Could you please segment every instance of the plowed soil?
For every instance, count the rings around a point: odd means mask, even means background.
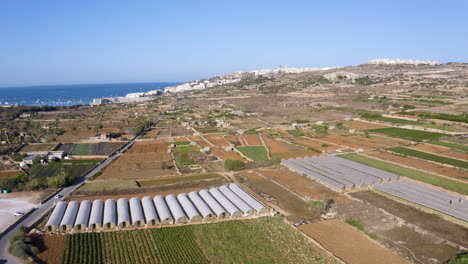
[[[353,120],[347,121],[345,120],[341,122],[347,127],[352,129],[363,130],[373,129],[382,128],[388,128],[389,126],[378,124],[362,121],[357,120]]]
[[[0,179],[3,178],[14,176],[15,176],[18,171],[0,171]]]
[[[127,150],[126,154],[150,153],[166,153],[167,151],[168,146],[164,141],[160,140],[153,140],[149,141],[141,141],[137,142],[128,150]]]
[[[332,220],[327,220],[299,226],[299,229],[311,237],[336,256],[348,264],[373,264],[377,263],[382,264],[408,264],[409,262],[373,241],[362,233],[351,226],[338,219],[330,219]]]
[[[207,135],[204,135],[202,136],[214,145],[221,147],[229,146],[231,144],[226,140],[224,139],[224,135],[222,134],[211,134]]]
[[[212,146],[210,144],[200,137],[198,136],[192,136],[187,138],[191,139],[190,140],[196,143],[202,147]]]
[[[306,139],[304,140],[298,140],[297,143],[303,145],[307,147],[311,147],[321,151],[329,151],[339,149],[342,147],[329,143],[325,143],[325,142],[313,139]],[[323,147],[321,146],[325,144],[329,145],[327,146],[329,147]]]
[[[264,145],[259,137],[260,136],[254,135],[243,135],[243,137],[249,146],[259,146]]]
[[[244,162],[248,161],[234,151],[228,152],[222,149],[212,149],[212,153],[218,158],[223,161],[229,159],[239,160]]]
[[[61,235],[35,235],[33,238],[35,244],[39,249],[41,253],[35,256],[44,263],[51,264],[60,264],[60,256],[62,255],[62,251],[65,245],[65,236]]]
[[[357,149],[361,148],[367,151],[372,150],[374,146],[378,146],[376,145],[371,143],[361,142],[356,142],[356,140],[350,139],[346,137],[338,136],[325,136],[327,137],[320,138],[320,140],[334,144],[339,145],[350,148]]]
[[[403,157],[391,154],[387,152],[381,151],[374,151],[365,153],[368,155],[400,164],[412,167],[419,169],[423,169],[429,172],[434,172],[448,177],[455,178],[468,182],[467,174],[463,171],[458,169],[441,166],[437,164],[417,159],[409,157]]]
[[[290,144],[272,139],[268,137],[262,137],[271,154],[277,154],[288,153],[298,151],[303,151],[304,149],[300,147]]]
[[[454,158],[468,161],[468,155],[460,151],[451,149],[446,147],[429,144],[420,144],[409,147],[412,149],[430,153],[443,156],[450,157]]]

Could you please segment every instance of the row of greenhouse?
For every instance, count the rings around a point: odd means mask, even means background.
[[[106,230],[133,227],[179,224],[211,221],[217,219],[268,214],[270,210],[234,183],[227,186],[222,186],[218,188],[204,189],[198,192],[183,193],[176,196],[172,194],[165,196],[159,195],[152,198],[148,196],[141,199],[134,197],[129,200],[121,198],[116,201],[112,199],[91,201],[85,200],[80,203],[73,201],[68,203],[58,202],[46,224],[46,231],[50,232],[89,231],[105,229]]]

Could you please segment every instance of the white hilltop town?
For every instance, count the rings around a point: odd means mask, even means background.
[[[399,64],[420,65],[439,65],[440,63],[436,61],[430,61],[414,60],[394,59],[376,59],[368,61],[368,64],[383,65],[395,65]]]
[[[93,99],[93,101],[90,105],[98,105],[114,103],[128,103],[143,102],[148,101],[161,94],[163,92],[160,90],[151,90],[153,91],[135,93],[131,93],[124,95],[126,96],[114,97],[109,97]]]

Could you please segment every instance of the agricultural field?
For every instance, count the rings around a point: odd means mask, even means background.
[[[457,159],[464,160],[468,160],[468,154],[465,152],[461,151],[457,149],[451,149],[443,146],[439,146],[431,144],[426,144],[422,143],[424,144],[419,144],[410,146],[411,149],[414,149],[419,151],[426,152],[439,155]]]
[[[267,151],[264,146],[246,146],[244,147],[237,147],[237,151],[238,150],[244,155],[250,158],[255,161],[265,161],[269,160]]]
[[[421,159],[426,160],[432,161],[443,164],[446,164],[461,168],[468,169],[468,162],[466,161],[459,160],[446,157],[433,154],[416,150],[402,147],[395,147],[393,148],[389,148],[388,150],[392,151],[392,152]]]
[[[259,136],[255,135],[244,135],[242,136],[249,146],[262,146],[263,144]]]
[[[144,141],[139,141],[133,144],[126,152],[126,154],[131,154],[150,153],[155,152],[159,153],[163,153],[167,152],[168,146],[163,140],[146,140]]]
[[[468,184],[465,184],[445,178],[403,167],[393,164],[374,159],[360,155],[356,154],[346,154],[344,155],[340,155],[340,157],[346,158],[360,163],[399,175],[440,187],[445,189],[451,191],[465,195],[468,195]]]
[[[373,241],[360,232],[341,220],[337,219],[331,219],[303,225],[298,228],[311,237],[336,256],[346,263],[353,264],[373,264],[377,263],[382,264],[407,264],[411,263]]]
[[[37,152],[44,151],[51,151],[58,145],[55,143],[48,143],[44,144],[28,144],[22,147],[18,152],[21,153]]]
[[[343,120],[342,122],[344,126],[345,126],[352,129],[360,130],[365,131],[363,130],[375,129],[386,128],[390,128],[390,126],[363,121],[357,120]]]
[[[225,147],[230,145],[230,143],[225,139],[223,134],[208,134],[202,136],[212,144],[219,147]]]
[[[441,140],[437,141],[429,141],[426,143],[442,146],[453,149],[457,149],[462,151],[466,153],[467,151],[468,153],[468,146],[466,146],[460,143],[460,144],[444,141],[440,141]]]
[[[70,154],[80,156],[78,155],[91,156],[107,156],[111,154],[120,148],[124,143],[122,142],[103,142],[99,143],[85,143],[75,144],[75,145],[71,151]]]
[[[56,256],[63,263],[178,263],[253,263],[338,263],[335,259],[319,248],[298,232],[285,223],[281,218],[264,217],[241,221],[237,220],[218,223],[160,228],[131,231],[75,234],[65,236],[64,247],[61,254]],[[41,253],[43,258],[54,257],[49,254]]]
[[[223,179],[222,175],[216,174],[201,174],[199,175],[188,176],[180,177],[176,177],[164,178],[152,180],[146,180],[138,181],[138,184],[142,187],[150,187],[163,185],[174,184],[197,181],[207,180],[218,179]]]
[[[0,178],[3,178],[15,176],[17,172],[20,172],[18,171],[14,171],[10,170],[8,171],[0,171]]]
[[[248,161],[237,153],[233,151],[231,151],[229,152],[222,149],[212,149],[211,152],[219,159],[223,161],[226,160],[230,159],[243,161],[244,162]]]
[[[415,141],[431,140],[438,139],[442,137],[447,136],[446,134],[425,131],[415,130],[400,128],[396,128],[393,127],[391,128],[370,129],[366,131],[382,134],[383,134],[390,137],[401,138],[410,140]]]
[[[68,174],[75,179],[80,177],[86,172],[93,168],[99,161],[97,160],[90,160],[84,162],[73,164],[75,163],[69,163],[65,161],[61,162],[51,162],[46,166],[38,164],[33,165],[30,169],[29,172],[30,175],[35,178],[45,178],[54,177],[60,174],[62,171]]]

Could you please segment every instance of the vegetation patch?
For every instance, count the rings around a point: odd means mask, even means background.
[[[419,125],[424,124],[420,122],[403,119],[396,118],[384,117],[382,115],[376,114],[363,114],[362,116],[364,119],[378,121],[387,122],[396,124],[413,125]]]
[[[429,139],[438,139],[442,137],[446,136],[446,134],[431,132],[426,131],[414,130],[401,128],[397,128],[391,127],[393,128],[383,128],[366,130],[368,131],[383,134],[390,137],[401,138],[410,140],[415,141],[421,141]]]
[[[131,180],[127,180],[123,181],[102,181],[86,182],[83,186],[78,189],[81,191],[89,191],[104,190],[121,189],[125,189],[138,188],[138,186],[135,181]]]
[[[460,183],[460,182],[432,175],[426,173],[403,167],[393,164],[370,158],[361,155],[355,154],[345,154],[339,156],[345,158],[346,158],[363,164],[396,174],[402,176],[410,178],[436,186],[465,195],[468,195],[468,184]]]
[[[221,175],[217,174],[201,174],[199,175],[190,176],[182,177],[176,177],[166,178],[151,180],[138,181],[140,187],[150,187],[164,185],[180,183],[197,181],[215,179],[219,179],[223,178]]]
[[[238,160],[229,159],[224,161],[224,168],[228,171],[233,171],[243,169],[245,164],[242,161]]]
[[[451,158],[446,157],[433,154],[419,151],[403,147],[395,147],[393,148],[389,148],[390,151],[401,154],[426,160],[428,160],[444,164],[446,164],[458,167],[467,169],[468,167],[468,162]]]
[[[435,144],[433,145],[438,145],[454,149],[457,149],[466,152],[468,152],[468,146],[467,146],[460,144],[453,143],[444,141],[429,141],[426,143]]]
[[[255,161],[265,161],[269,160],[266,148],[263,146],[246,146],[244,147],[237,147],[237,151],[238,150],[246,156],[254,160]]]

